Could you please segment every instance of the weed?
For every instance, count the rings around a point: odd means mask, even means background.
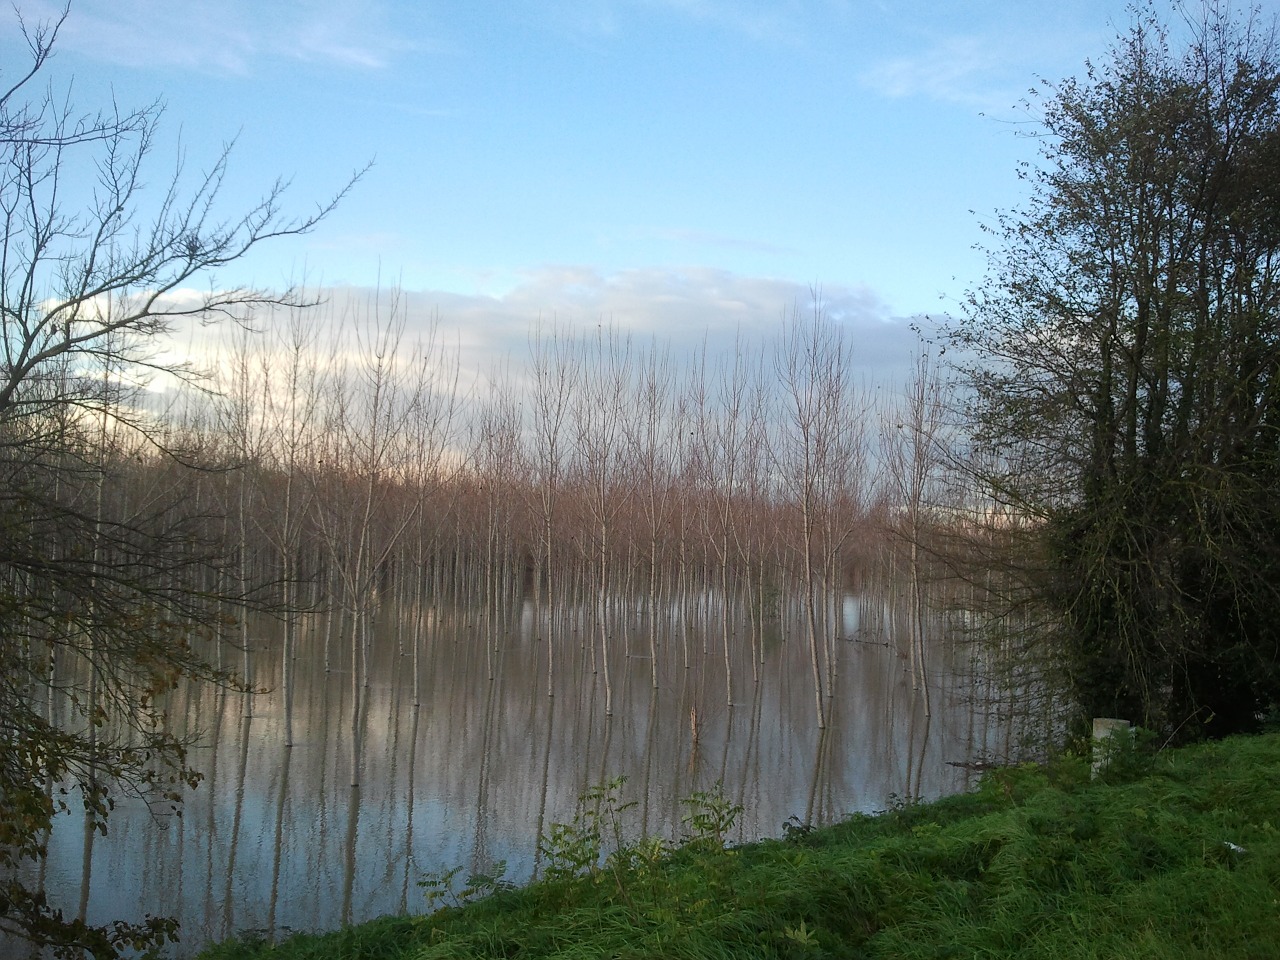
[[[1104,740],[1093,743],[1093,758],[1099,782],[1112,784],[1129,782],[1149,774],[1153,769],[1158,752],[1155,732],[1142,728],[1135,728],[1126,732],[1118,732]]]
[[[478,872],[468,877],[461,889],[455,889],[454,882],[462,868],[456,867],[447,871],[428,873],[416,883],[422,889],[428,912],[433,912],[445,907],[460,907],[465,904],[501,892],[515,889],[515,885],[505,879],[507,864],[506,860],[499,860],[486,872]]]
[[[433,912],[445,906],[458,905],[460,902],[453,888],[454,879],[463,869],[459,866],[447,871],[430,872],[417,882],[418,887],[422,890],[428,912]]]
[[[570,823],[553,823],[539,840],[539,851],[546,860],[545,877],[552,881],[565,881],[586,873],[597,880],[603,867],[608,865],[605,855],[606,843],[615,861],[617,853],[626,849],[622,821],[625,813],[636,806],[636,802],[622,802],[621,793],[626,777],[616,777],[603,784],[593,787],[579,797],[577,810]]]
[[[726,844],[726,838],[744,808],[732,802],[724,795],[723,781],[718,781],[710,790],[693,792],[683,803],[690,810],[681,820],[687,830],[686,841],[691,846],[716,849],[723,849]]]
[[[812,932],[807,926],[806,922],[802,920],[798,927],[785,926],[783,930],[783,936],[797,945],[803,947],[817,947],[817,940]]]
[[[793,814],[782,824],[783,841],[797,844],[805,842],[813,835],[815,828],[811,823],[801,821],[797,815]]]

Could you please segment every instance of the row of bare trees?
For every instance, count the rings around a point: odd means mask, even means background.
[[[538,616],[549,643],[547,690],[552,690],[557,651],[571,636],[586,646],[612,712],[617,648],[625,620],[641,616],[648,648],[625,653],[649,661],[655,687],[661,658],[722,658],[728,703],[737,677],[760,678],[766,620],[785,612],[809,651],[816,723],[825,727],[840,642],[847,639],[841,607],[849,590],[891,580],[908,586],[910,652],[918,686],[925,690],[925,583],[930,576],[932,531],[961,515],[942,503],[948,428],[938,373],[922,358],[909,383],[873,392],[855,376],[856,344],[820,307],[787,318],[773,343],[738,342],[721,353],[705,347],[687,357],[604,326],[582,336],[562,327],[533,331],[524,362],[506,362],[477,384],[462,384],[457,356],[430,331],[410,333],[399,296],[391,291],[338,311],[281,311],[231,338],[216,362],[217,388],[168,411],[161,446],[113,444],[106,426],[138,409],[142,396],[119,389],[101,413],[100,449],[83,453],[95,461],[100,513],[162,483],[166,508],[186,513],[194,542],[221,544],[226,563],[205,570],[207,592],[272,609],[285,620],[281,655],[286,742],[292,742],[292,673],[302,612],[328,608],[323,657],[350,664],[352,701],[360,704],[378,616],[406,617],[396,634],[419,678],[426,622],[444,610],[467,609],[481,622],[490,676],[495,669],[505,620],[523,602]],[[248,619],[228,605],[226,639],[213,658],[253,687]],[[352,716],[354,739],[364,724],[357,709]],[[751,611],[745,637],[737,611]]]
[[[294,655],[297,612],[320,604],[342,612],[325,643],[325,655],[350,652],[355,697],[364,682],[375,620],[384,608],[413,611],[403,642],[418,662],[423,619],[442,606],[467,607],[491,623],[524,599],[545,619],[553,653],[570,620],[587,628],[593,668],[602,675],[610,712],[616,667],[610,642],[623,616],[645,616],[648,656],[656,686],[660,654],[677,649],[687,667],[693,655],[723,657],[730,701],[735,668],[759,677],[764,619],[789,604],[802,624],[810,655],[817,723],[824,724],[841,633],[840,604],[849,587],[907,570],[913,598],[912,656],[923,684],[922,553],[927,525],[947,519],[938,510],[946,428],[936,372],[923,362],[908,388],[872,391],[855,377],[856,344],[820,308],[786,319],[774,343],[739,342],[720,354],[706,347],[687,357],[604,326],[582,336],[561,327],[534,331],[524,363],[506,362],[474,385],[460,382],[458,357],[429,330],[411,335],[395,292],[325,315],[277,314],[258,335],[238,334],[219,360],[218,394],[169,415],[177,445],[202,469],[185,473],[186,502],[209,516],[210,534],[231,544],[234,564],[216,574],[247,598],[285,611],[284,678]],[[750,636],[738,637],[733,607],[752,610]],[[687,630],[699,618],[704,650],[691,650]]]

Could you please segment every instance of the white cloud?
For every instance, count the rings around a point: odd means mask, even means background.
[[[786,280],[742,276],[719,270],[632,270],[607,274],[588,268],[562,266],[533,271],[503,296],[489,296],[433,290],[397,291],[364,287],[333,287],[312,291],[324,300],[306,320],[323,368],[333,360],[359,362],[361,344],[377,338],[379,325],[394,322],[403,330],[394,356],[402,371],[422,371],[435,378],[436,388],[447,392],[455,381],[465,410],[474,410],[496,382],[519,392],[527,382],[533,339],[554,333],[563,340],[592,335],[602,327],[631,338],[635,350],[666,349],[677,366],[705,348],[712,366],[742,350],[747,358],[763,356],[766,378],[772,369],[769,359],[789,316],[809,317],[814,304],[810,287]],[[917,336],[908,318],[892,317],[873,291],[866,288],[836,286],[817,291],[826,316],[844,329],[852,349],[854,379],[887,399],[910,377]],[[184,320],[158,348],[166,362],[188,362],[213,374],[212,385],[225,385],[226,363],[237,329],[227,323],[211,328]],[[253,324],[263,336],[251,346],[265,358],[283,348],[280,338],[287,313],[281,312],[274,321],[264,313]],[[177,403],[187,392],[174,377],[157,377],[153,386],[155,404]]]
[[[866,85],[891,98],[923,97],[985,108],[997,103],[1008,107],[1011,94],[1001,79],[1007,65],[1003,44],[991,37],[953,36],[938,40],[920,52],[881,60],[863,72],[861,79]]]
[[[1103,0],[1090,0],[1086,3],[1053,6],[1011,5],[965,11],[937,11],[933,5],[918,5],[914,11],[899,7],[893,22],[902,27],[900,45],[884,52],[860,73],[864,85],[889,98],[921,97],[975,107],[983,111],[1004,110],[1021,101],[1036,78],[1078,74],[1085,52],[1104,50],[1111,36],[1110,5]]]
[[[436,324],[441,347],[458,346],[463,382],[481,382],[506,364],[519,369],[529,354],[530,339],[539,329],[583,333],[610,326],[644,344],[651,340],[669,347],[677,358],[706,346],[711,353],[731,351],[740,336],[753,349],[766,350],[792,313],[810,314],[813,292],[808,286],[787,280],[743,276],[707,267],[682,270],[638,269],[607,273],[588,267],[565,265],[531,271],[505,293],[495,296],[428,290],[405,290],[402,302],[409,337]],[[909,366],[916,338],[907,318],[893,317],[875,292],[865,287],[823,286],[818,293],[826,315],[848,331],[860,371],[870,379],[889,380],[901,377]],[[367,288],[344,287],[328,290],[329,312],[340,316],[342,304],[371,295]]]
[[[356,6],[339,0],[312,0],[287,4],[261,4],[246,0],[97,0],[84,0],[73,7],[60,35],[59,44],[97,59],[125,65],[164,65],[215,73],[248,74],[264,59],[289,59],[324,63],[346,68],[377,69],[386,66],[393,55],[409,48],[392,27],[388,13],[381,2]],[[53,18],[59,12],[45,0],[39,0],[24,12],[29,22]]]

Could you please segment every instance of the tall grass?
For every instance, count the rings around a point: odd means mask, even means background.
[[[493,876],[459,892],[490,895],[418,917],[388,918],[325,936],[301,936],[274,947],[234,941],[209,950],[207,960],[332,958],[595,957],[960,958],[1263,958],[1280,956],[1280,738],[1269,735],[1121,758],[1101,781],[1091,781],[1087,758],[1068,757],[1046,765],[994,770],[975,793],[850,819],[834,827],[810,830],[793,821],[780,839],[739,847],[724,846],[724,823],[736,811],[715,793],[693,798],[686,844],[670,850],[650,840],[609,846],[623,787],[617,781],[586,797],[578,820],[562,827],[545,880],[514,890]]]

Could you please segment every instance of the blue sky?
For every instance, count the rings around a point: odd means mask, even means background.
[[[870,323],[947,310],[982,278],[981,224],[1022,197],[1016,165],[1036,155],[1019,102],[1036,80],[1079,73],[1130,20],[1123,2],[791,0],[492,0],[349,2],[338,0],[74,0],[48,75],[57,84],[74,78],[73,97],[87,108],[111,93],[127,105],[163,97],[168,107],[153,169],[157,182],[170,168],[179,136],[192,169],[211,160],[222,141],[236,139],[226,206],[244,206],[277,176],[292,178],[289,201],[302,212],[370,160],[374,164],[337,212],[311,236],[278,244],[218,280],[273,286],[296,278],[356,289],[398,283],[426,308],[516,326],[533,316],[657,329],[742,316],[777,318],[816,284],[833,307]],[[15,19],[0,19],[0,65],[20,62]],[[28,22],[56,11],[46,0],[19,0]],[[684,305],[669,320],[661,318],[664,302]]]

